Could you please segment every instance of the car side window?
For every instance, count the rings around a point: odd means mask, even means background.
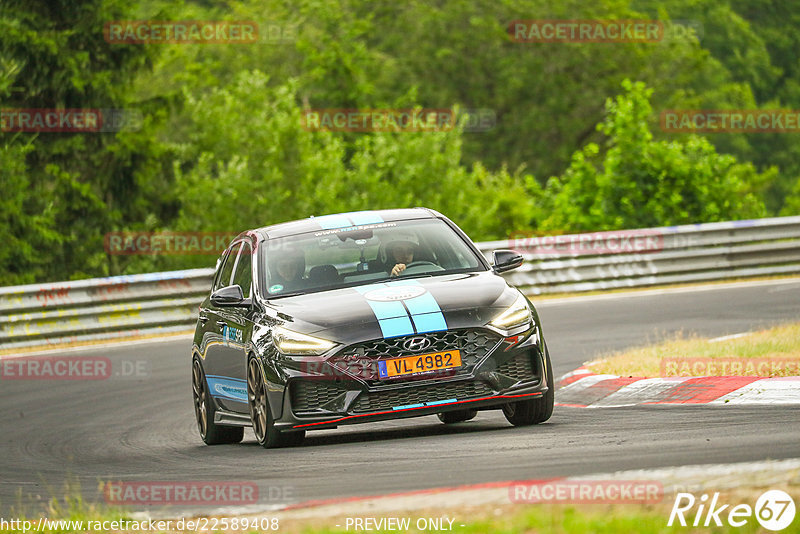
[[[231,285],[232,275],[240,244],[236,244],[226,255],[221,266],[220,273],[214,286],[214,290]]]
[[[233,278],[233,284],[238,285],[242,288],[242,292],[245,298],[251,297],[250,296],[252,281],[252,250],[249,243],[243,243],[239,253],[239,259],[236,266]]]

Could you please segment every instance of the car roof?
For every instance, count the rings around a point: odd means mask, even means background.
[[[304,219],[286,222],[255,229],[250,231],[268,239],[273,239],[322,230],[334,229],[347,227],[417,219],[430,219],[443,217],[437,212],[427,208],[408,208],[404,209],[396,209],[361,211],[315,216]]]

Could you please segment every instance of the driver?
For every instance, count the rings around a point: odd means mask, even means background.
[[[273,264],[274,268],[272,271],[270,292],[279,292],[285,290],[295,290],[301,288],[303,281],[303,276],[305,269],[305,258],[302,250],[290,249],[277,257]]]
[[[403,235],[402,237],[396,238],[386,245],[387,259],[387,269],[392,277],[397,277],[406,269],[407,265],[414,261],[414,255],[420,245],[414,236],[408,235]]]

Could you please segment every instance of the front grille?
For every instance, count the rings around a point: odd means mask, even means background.
[[[332,401],[344,393],[345,390],[327,381],[316,381],[296,380],[291,383],[290,393],[293,411],[307,411],[316,409]]]
[[[504,363],[497,368],[496,372],[517,380],[529,379],[537,376],[537,374],[534,370],[531,360],[531,356],[527,353],[522,353]]]
[[[355,375],[370,382],[379,379],[377,365],[377,360],[427,353],[442,352],[455,349],[461,351],[462,367],[458,374],[466,374],[502,341],[501,336],[490,331],[478,329],[462,329],[448,331],[375,340],[359,343],[349,346],[330,359],[329,363],[342,370],[352,373],[354,368],[360,370]],[[422,350],[408,350],[403,345],[411,338],[424,338],[430,342],[429,346]]]
[[[424,334],[419,334],[388,339],[383,339],[357,344],[347,348],[344,352],[376,359],[387,356],[393,357],[414,355],[420,352],[406,349],[402,345],[410,339],[424,337],[432,343],[423,352],[427,353],[458,349],[463,353],[473,355],[479,359],[486,355],[502,338],[498,335],[489,331],[474,329],[464,329]]]
[[[475,397],[489,396],[494,392],[487,386],[481,383],[472,381],[461,381],[434,385],[368,393],[364,392],[358,398],[351,408],[351,412],[368,412],[384,410],[399,406],[453,399],[462,400]]]

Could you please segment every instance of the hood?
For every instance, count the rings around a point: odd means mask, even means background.
[[[519,293],[510,287],[503,278],[490,271],[417,278],[333,290],[271,300],[269,306],[292,319],[285,326],[300,332],[317,335],[336,342],[349,343],[365,340],[458,328],[482,326],[511,304]]]

